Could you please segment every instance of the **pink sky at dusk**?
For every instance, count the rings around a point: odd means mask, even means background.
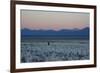
[[[69,29],[81,29],[87,27],[89,27],[90,20],[89,19],[90,16],[89,13],[82,13],[68,12],[61,12],[47,11],[42,11],[28,10],[21,10],[21,29],[26,28],[34,30],[38,30],[42,29],[43,30],[54,30]]]

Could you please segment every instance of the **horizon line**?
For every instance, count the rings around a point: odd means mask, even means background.
[[[90,28],[89,27],[85,27],[80,29],[79,28],[67,29],[58,29],[60,30],[52,29],[33,29],[25,28],[21,28],[21,30],[25,29],[30,30],[34,30],[39,31],[39,30],[43,31],[41,30],[45,31],[52,30],[52,31],[56,31],[67,30],[81,30],[86,28]]]

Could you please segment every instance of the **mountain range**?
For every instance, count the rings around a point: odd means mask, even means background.
[[[89,27],[85,27],[87,28],[79,29],[64,29],[56,31],[54,30],[36,30],[26,29],[28,28],[21,29],[21,37],[31,37],[29,36],[34,37],[68,37],[77,38],[75,37],[80,38],[80,37],[83,38],[89,38]]]

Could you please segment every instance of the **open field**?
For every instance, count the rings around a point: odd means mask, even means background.
[[[89,59],[89,40],[84,40],[80,39],[76,40],[78,39],[72,40],[68,40],[70,39],[64,40],[44,40],[46,41],[40,40],[36,40],[32,39],[34,40],[21,41],[21,62],[25,63],[32,62],[40,62],[55,61],[62,61],[77,60],[85,60]]]

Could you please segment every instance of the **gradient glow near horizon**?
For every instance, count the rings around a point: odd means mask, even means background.
[[[59,12],[49,11],[41,11],[37,10],[39,11],[33,10],[21,10],[21,29],[28,28],[26,29],[37,30],[54,30],[69,29],[82,29],[86,27],[89,27],[90,20],[89,16],[90,18],[90,14],[88,13],[71,12],[61,12],[57,11]]]

